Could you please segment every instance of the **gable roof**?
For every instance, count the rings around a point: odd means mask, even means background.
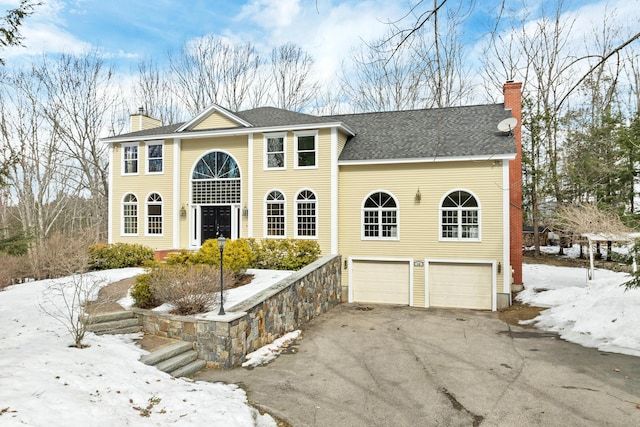
[[[210,107],[190,121],[133,132],[103,139],[104,142],[120,142],[141,139],[219,136],[257,132],[267,132],[334,127],[342,129],[348,136],[347,142],[339,157],[340,164],[405,161],[444,160],[490,158],[514,158],[516,153],[514,137],[497,130],[497,123],[511,116],[510,110],[505,110],[504,103],[431,109],[365,113],[327,116],[315,116],[272,107],[263,107],[232,113],[218,106]],[[239,124],[234,127],[207,129],[192,129],[213,113],[219,113]]]
[[[357,134],[348,140],[339,158],[340,163],[354,163],[368,161],[428,159],[507,155],[515,155],[516,149],[513,137],[497,130],[497,124],[505,118],[511,117],[510,111],[504,109],[504,104],[492,104],[431,109],[368,113],[332,116],[333,119],[345,122]]]

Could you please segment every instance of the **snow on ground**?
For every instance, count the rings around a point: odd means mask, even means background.
[[[246,355],[246,361],[242,363],[242,367],[251,368],[258,366],[267,364],[278,356],[284,348],[288,347],[292,342],[298,338],[301,332],[300,330],[296,330],[285,335],[277,339],[272,343],[265,346],[253,352]]]
[[[174,378],[140,362],[139,357],[146,352],[133,344],[134,336],[97,336],[89,333],[85,339],[88,349],[69,348],[72,340],[65,327],[39,309],[41,305],[50,306],[55,293],[45,297],[46,291],[52,284],[69,282],[69,277],[11,286],[0,292],[0,418],[1,426],[111,426],[115,425],[168,426],[216,425],[233,426],[276,426],[269,415],[262,415],[248,405],[245,391],[232,384],[197,382]],[[601,350],[640,356],[640,290],[626,290],[620,285],[630,277],[626,274],[597,269],[594,280],[588,281],[585,269],[526,264],[523,269],[525,288],[517,297],[521,302],[550,308],[531,322],[541,329],[558,332],[564,339]],[[225,302],[231,306],[291,273],[257,270],[252,285],[228,291]],[[280,348],[300,334],[296,330],[272,344],[247,356],[250,366],[266,363],[280,352]],[[139,274],[144,270],[132,268],[91,273],[88,277],[92,280],[110,283]]]
[[[621,284],[629,280],[630,275],[596,268],[594,280],[588,281],[586,268],[574,268],[532,264],[524,264],[523,269],[523,280],[525,289],[516,296],[518,300],[531,305],[551,308],[544,311],[536,318],[527,322],[543,330],[558,332],[563,339],[588,347],[594,347],[604,351],[640,356],[640,289],[625,290]]]
[[[0,402],[0,426],[59,426],[70,427],[90,425],[100,427],[131,425],[142,426],[182,426],[205,425],[244,426],[276,426],[274,421],[269,415],[261,415],[248,404],[245,392],[236,386],[218,383],[192,382],[182,379],[175,379],[153,367],[145,365],[137,360],[146,352],[133,345],[134,335],[120,336],[97,336],[89,333],[84,340],[89,348],[81,349],[69,347],[73,341],[63,325],[41,311],[38,305],[49,305],[55,301],[43,298],[45,291],[51,284],[69,281],[64,279],[46,280],[13,286],[0,292]],[[142,270],[132,268],[91,273],[88,277],[110,283],[139,274]],[[48,298],[56,298],[52,293]]]

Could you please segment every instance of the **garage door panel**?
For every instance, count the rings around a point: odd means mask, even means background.
[[[355,302],[409,305],[409,294],[410,266],[408,262],[383,261],[357,260],[352,261],[352,281],[353,301]]]
[[[492,309],[492,265],[481,263],[434,263],[429,263],[429,305],[435,307],[450,307],[480,309]]]

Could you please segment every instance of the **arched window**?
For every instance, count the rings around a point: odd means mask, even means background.
[[[297,195],[295,208],[296,218],[295,216],[296,224],[296,237],[305,238],[313,238],[317,237],[317,203],[316,196],[311,190],[303,190]]]
[[[367,197],[363,206],[363,226],[362,235],[364,239],[398,239],[398,210],[396,201],[393,196],[385,192],[376,192]]]
[[[137,198],[133,193],[129,193],[124,196],[123,201],[123,218],[122,233],[125,235],[138,235],[138,203]]]
[[[265,202],[265,211],[266,237],[285,237],[285,196],[279,191],[275,190],[268,193]]]
[[[239,204],[241,200],[241,180],[239,167],[233,157],[226,153],[218,151],[214,151],[206,154],[198,161],[194,168],[192,175],[192,204]]]
[[[450,193],[443,199],[440,210],[441,212],[441,232],[440,237],[444,240],[480,240],[480,211],[478,202],[474,196],[467,191],[458,190]]]
[[[152,235],[162,235],[163,231],[162,199],[160,195],[156,193],[153,193],[148,196],[146,203],[147,215],[147,234]]]

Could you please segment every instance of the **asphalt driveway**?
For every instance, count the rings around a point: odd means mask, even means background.
[[[496,313],[460,310],[445,310],[373,305],[366,307],[354,304],[342,304],[304,327],[301,339],[287,352],[268,365],[253,369],[205,370],[196,376],[197,380],[230,382],[242,385],[252,402],[296,426],[575,426],[624,426],[640,424],[640,358],[602,352],[562,341],[554,334],[507,325],[498,319]]]

